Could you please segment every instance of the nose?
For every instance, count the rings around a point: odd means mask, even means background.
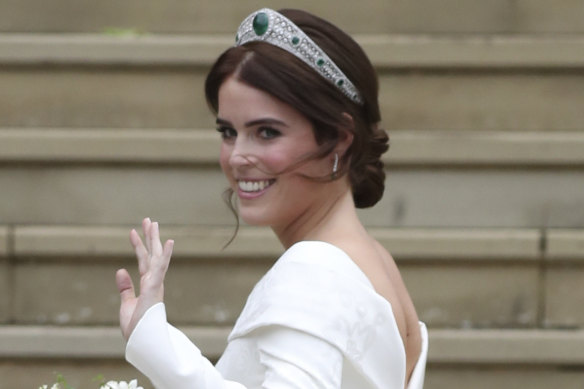
[[[231,167],[238,168],[243,167],[250,164],[246,156],[243,155],[237,152],[233,152],[230,156],[229,161],[229,163]]]
[[[238,138],[232,148],[229,158],[229,163],[231,167],[235,168],[239,168],[253,165],[253,158],[252,152],[251,145],[247,144],[242,138]]]

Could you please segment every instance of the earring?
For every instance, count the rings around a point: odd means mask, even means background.
[[[335,157],[334,161],[333,166],[331,177],[331,179],[335,179],[337,175],[338,166],[339,156],[338,158],[338,153],[335,153]]]

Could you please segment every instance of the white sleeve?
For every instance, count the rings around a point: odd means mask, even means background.
[[[257,339],[260,362],[266,370],[262,388],[269,389],[327,389],[340,388],[341,384],[343,357],[338,349],[326,341],[313,335],[284,326],[267,326],[255,330],[249,335]]]
[[[158,389],[245,389],[244,385],[231,381],[225,380],[208,359],[203,356],[198,348],[179,330],[167,323],[164,303],[158,303],[150,308],[143,316],[130,336],[126,348],[126,359],[151,380],[152,384]]]
[[[164,303],[159,303],[149,309],[132,332],[126,348],[126,359],[151,380],[156,389],[246,389],[241,383],[225,380],[208,359],[201,355],[200,350],[179,330],[167,323]],[[275,326],[260,327],[246,336],[257,345],[261,364],[265,370],[265,374],[262,389],[331,389],[340,387],[343,358],[341,352],[335,347],[326,341],[310,334],[283,326]]]

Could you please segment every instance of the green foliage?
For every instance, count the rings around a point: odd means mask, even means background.
[[[61,389],[75,389],[67,383],[63,375],[58,373],[57,374],[56,379],[56,383],[58,383]]]
[[[95,377],[94,377],[92,381],[97,383],[100,387],[106,385],[106,381],[105,377],[101,374],[100,374]]]

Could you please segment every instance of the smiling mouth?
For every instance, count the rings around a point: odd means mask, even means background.
[[[270,180],[248,181],[241,180],[237,181],[239,189],[244,192],[258,192],[263,190],[272,185],[275,181],[275,178]]]

